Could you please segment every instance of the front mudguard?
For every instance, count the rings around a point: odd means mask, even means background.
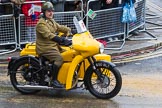
[[[102,64],[106,65],[111,71],[115,66],[116,68],[116,65],[114,63],[106,61],[107,60],[102,60],[94,62],[94,64],[91,64],[87,69],[84,76],[84,82],[88,74],[92,69],[93,71],[93,66],[96,65],[97,66],[101,66]],[[86,88],[86,84],[85,82],[85,86]]]
[[[66,90],[67,90],[71,89],[72,85],[72,81],[75,70],[75,69],[79,63],[80,63],[84,60],[83,56],[79,55],[75,57],[71,63],[68,71],[66,82]]]
[[[16,63],[20,62],[18,61],[26,60],[26,59],[30,61],[31,60],[33,60],[39,63],[39,61],[36,57],[35,59],[35,56],[29,55],[26,56],[14,57],[13,56],[8,64],[8,75],[10,75],[11,74]]]

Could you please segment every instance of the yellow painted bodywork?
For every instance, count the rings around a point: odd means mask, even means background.
[[[99,54],[99,42],[94,39],[93,38],[89,32],[85,32],[83,33],[74,35],[72,39],[72,41],[73,45],[70,47],[61,47],[66,50],[65,52],[61,53],[62,56],[64,60],[64,62],[62,66],[59,71],[58,78],[58,79],[61,83],[66,85],[66,90],[71,89],[72,85],[72,83],[74,72],[78,64],[82,62],[78,75],[79,80],[84,78],[85,70],[88,68],[89,64],[88,60],[86,58],[89,56],[94,56],[98,62],[100,60],[105,60],[111,62],[111,56],[109,55],[103,54]],[[31,55],[35,56],[39,57],[38,56],[35,51],[35,43],[30,43],[26,45],[24,49],[20,52],[20,56],[27,55]]]
[[[75,69],[79,63],[83,61],[83,59],[84,61],[83,56],[79,55],[75,57],[73,61],[72,61],[68,71],[66,72],[68,72],[66,82],[66,87],[67,91],[69,89],[71,89],[72,85],[72,80],[74,73]]]
[[[29,43],[27,44],[26,44],[25,48],[22,48],[24,49],[20,52],[20,56],[29,55],[38,56],[35,51],[35,48],[36,44],[34,43]]]
[[[79,78],[82,79],[84,78],[84,73],[85,75],[84,71],[85,69],[86,71],[89,66],[90,65],[87,59],[84,59],[84,62],[83,62],[79,71]],[[94,55],[94,56],[97,62],[98,61],[103,60],[111,62],[111,56],[110,55],[102,54],[96,54],[98,55]]]
[[[67,62],[63,64],[59,71],[58,78],[58,79],[62,84],[66,84],[66,89],[70,89],[72,84],[72,78],[74,73],[74,69],[75,70],[77,65],[81,62],[82,62],[78,75],[78,77],[80,80],[84,78],[85,71],[88,67],[90,65],[87,59],[85,59],[81,56],[79,55],[75,57],[72,62]],[[111,57],[110,55],[102,54],[98,54],[94,56],[98,62],[100,60],[105,60],[111,62]]]
[[[93,38],[91,34],[87,31],[88,32],[80,33],[82,34],[77,34],[73,37],[72,41],[73,45],[73,49],[74,49],[79,52],[80,52],[81,55],[85,58],[89,56],[92,56],[99,53],[99,42],[95,39]]]

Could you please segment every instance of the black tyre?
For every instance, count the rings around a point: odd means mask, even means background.
[[[117,69],[116,67],[113,67],[109,64],[111,63],[105,62],[101,62],[101,61],[96,63],[97,66],[96,67],[102,74],[102,81],[100,80],[99,79],[93,70],[92,67],[89,67],[86,72],[85,78],[84,79],[84,83],[86,87],[92,95],[93,95],[98,98],[103,99],[108,99],[113,97],[117,95],[119,92],[121,88],[122,84],[122,80],[121,75]]]
[[[34,83],[37,81],[33,81],[33,73],[38,71],[40,68],[39,64],[37,64],[39,63],[33,60],[23,59],[18,61],[17,61],[13,69],[11,74],[10,75],[10,79],[11,83],[15,89],[19,92],[23,94],[33,94],[38,92],[41,90],[33,90],[21,88],[18,87],[18,85],[24,86],[23,85],[31,84],[32,82]]]

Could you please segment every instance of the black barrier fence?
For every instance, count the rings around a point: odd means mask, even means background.
[[[104,40],[105,41],[109,44],[114,44],[112,45],[113,46],[109,45],[104,49],[122,49],[125,43],[126,38],[130,38],[130,33],[135,30],[142,27],[144,28],[141,30],[147,32],[145,28],[145,9],[146,1],[144,0],[138,0],[135,4],[135,8],[137,15],[137,21],[133,23],[127,23],[125,24],[121,22],[122,11],[122,7],[118,7],[109,9],[99,10],[98,9],[94,11],[97,15],[93,20],[86,16],[84,22],[86,22],[86,25],[89,30],[96,39]],[[6,15],[1,15],[0,18],[0,27],[3,29],[0,29],[0,45],[2,46],[11,45],[9,44],[15,45],[14,49],[12,51],[14,51],[17,49],[21,49],[21,45],[23,45],[30,42],[35,42],[36,36],[35,31],[35,27],[34,25],[29,32],[27,28],[24,21],[28,19],[23,15],[25,14],[20,14],[18,18],[17,19],[19,24],[18,25],[18,29],[16,30],[15,23],[15,18],[13,12],[12,14]],[[78,15],[80,15],[82,19],[83,18],[86,11],[87,12],[90,8],[90,4],[97,1],[98,0],[89,0],[86,4],[86,10],[84,7],[83,1],[81,1],[82,5],[80,10],[74,11],[55,12],[54,15],[55,20],[59,23],[62,24],[66,25],[74,29],[73,18],[73,16]],[[0,53],[1,54],[3,54],[11,51],[8,51],[0,50],[3,53]],[[26,34],[30,32],[31,32],[32,36],[30,37]],[[155,37],[151,34],[149,34],[153,37],[149,39],[154,39],[157,37]],[[117,36],[117,39],[110,40],[113,38],[116,38]],[[118,47],[117,43],[120,42],[119,46]],[[12,6],[14,4],[10,3],[11,7]],[[27,3],[31,3],[29,2],[25,2],[24,4]],[[16,33],[17,30],[20,33]],[[38,1],[33,1],[36,2]]]

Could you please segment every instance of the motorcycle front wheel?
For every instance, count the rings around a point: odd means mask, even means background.
[[[103,99],[109,99],[117,95],[119,92],[121,88],[122,84],[122,80],[121,75],[118,69],[115,67],[110,66],[110,64],[106,62],[99,62],[97,63],[96,64],[96,69],[100,71],[102,73],[101,78],[98,78],[98,77],[95,72],[94,72],[92,67],[89,67],[86,72],[84,80],[84,83],[86,87],[86,89],[88,89],[91,94],[98,98]]]
[[[22,59],[24,60],[19,60],[16,62],[11,74],[10,75],[10,79],[11,83],[15,89],[19,92],[23,94],[33,94],[38,92],[41,90],[31,90],[33,89],[29,90],[31,89],[19,88],[18,86],[30,85],[32,83],[34,84],[35,83],[34,79],[34,75],[32,75],[40,69],[40,68],[39,64],[35,61],[34,60]],[[36,77],[35,78],[36,80]]]

